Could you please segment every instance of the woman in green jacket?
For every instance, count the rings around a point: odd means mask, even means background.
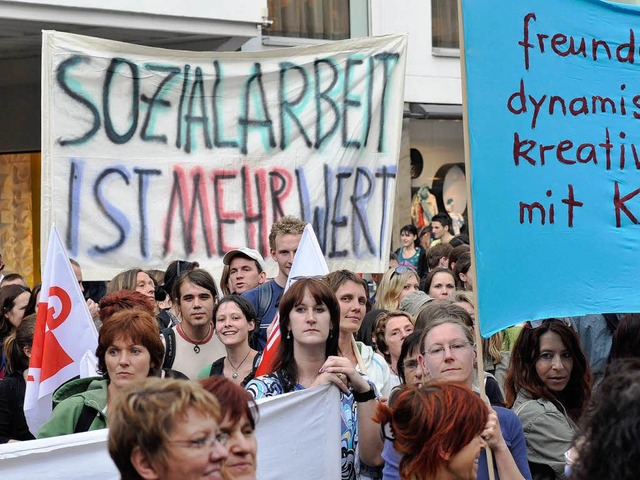
[[[100,331],[96,355],[98,359],[98,369],[103,376],[80,379],[69,382],[56,391],[53,399],[55,407],[48,422],[43,425],[38,434],[38,438],[43,438],[105,428],[107,421],[107,413],[114,400],[125,386],[158,373],[161,368],[164,352],[164,347],[158,333],[156,319],[148,312],[139,308],[120,311],[105,319]]]

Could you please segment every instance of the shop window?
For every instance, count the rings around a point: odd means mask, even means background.
[[[274,23],[262,34],[268,38],[279,37],[320,40],[339,40],[368,35],[368,5],[367,0],[268,0],[269,19]]]
[[[458,13],[458,2],[454,0],[432,0],[432,54],[440,56],[460,56]]]

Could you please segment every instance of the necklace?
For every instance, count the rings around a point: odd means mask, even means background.
[[[203,341],[210,335],[212,329],[212,325],[213,324],[209,323],[209,329],[207,333],[203,338],[198,341],[191,339],[182,326],[183,325],[179,325],[179,327],[182,333],[187,339],[190,343],[194,344],[193,350],[197,355],[200,351],[200,345],[206,342]]]
[[[237,367],[234,366],[231,361],[229,356],[226,357],[230,365],[234,370],[233,375],[232,373],[232,378],[235,379],[238,377],[238,370],[246,360],[251,352],[250,348],[248,352],[246,355],[243,360],[239,363]]]

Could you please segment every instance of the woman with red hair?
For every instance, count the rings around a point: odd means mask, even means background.
[[[489,417],[489,410],[485,403],[467,387],[461,384],[449,383],[432,383],[420,388],[409,386],[395,395],[392,407],[382,404],[378,406],[377,419],[382,425],[385,438],[392,441],[395,449],[403,455],[399,469],[401,478],[413,480],[429,480],[450,479],[469,480],[477,478],[478,462],[481,450],[487,446],[481,435]]]

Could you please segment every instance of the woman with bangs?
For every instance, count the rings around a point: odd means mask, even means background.
[[[341,408],[342,480],[356,480],[356,447],[362,462],[375,467],[382,463],[381,457],[382,443],[377,426],[372,419],[378,402],[374,385],[357,371],[348,359],[338,356],[338,344],[340,325],[340,307],[337,299],[326,281],[315,278],[302,278],[294,283],[284,294],[279,305],[279,325],[281,336],[279,348],[274,364],[274,372],[254,379],[247,384],[246,389],[257,399],[332,383],[340,389]]]
[[[548,319],[536,328],[525,326],[522,330],[513,350],[510,364],[505,383],[507,404],[520,418],[527,441],[527,455],[534,479],[565,479],[565,452],[570,450],[573,440],[579,432],[576,423],[583,413],[591,394],[591,376],[586,358],[580,347],[578,335],[560,319]]]
[[[214,395],[220,404],[221,412],[220,431],[228,435],[229,439],[226,445],[229,453],[223,464],[222,471],[225,478],[237,480],[255,480],[257,464],[257,441],[255,433],[255,428],[258,417],[258,409],[251,394],[230,380],[220,376],[199,380],[205,389]]]
[[[146,377],[160,374],[164,352],[164,347],[158,333],[156,320],[150,313],[139,308],[129,310],[122,310],[105,319],[99,334],[96,356],[98,360],[98,371],[102,373],[102,377],[92,377],[73,380],[65,384],[56,391],[53,396],[54,409],[49,420],[41,427],[37,438],[44,438],[106,428],[108,412],[111,404],[126,386],[138,382]]]
[[[374,308],[389,311],[398,310],[401,300],[410,293],[419,290],[420,280],[416,271],[412,267],[401,265],[393,269],[388,270],[383,276],[376,293],[376,300]]]
[[[239,385],[244,386],[252,379],[262,357],[258,352],[250,347],[250,341],[258,325],[257,314],[252,304],[246,299],[238,295],[230,295],[222,298],[218,304],[214,307],[213,316],[216,334],[225,348],[226,356],[220,358],[211,364],[202,368],[198,375],[199,380],[215,375],[225,377]]]
[[[379,405],[376,419],[381,423],[384,437],[393,443],[394,448],[403,455],[399,466],[400,478],[412,480],[472,480],[477,478],[479,457],[482,449],[486,447],[486,443],[482,436],[489,417],[489,410],[482,400],[467,387],[460,384],[432,383],[420,388],[413,386],[405,388],[396,395],[391,406]]]

